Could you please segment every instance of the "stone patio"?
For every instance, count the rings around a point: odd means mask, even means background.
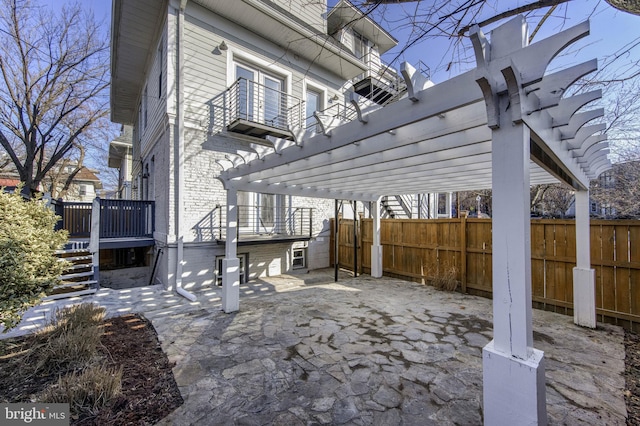
[[[356,278],[341,272],[340,283],[334,283],[332,269],[300,275],[288,275],[257,280],[241,286],[240,312],[225,315],[220,309],[220,287],[191,289],[199,298],[195,303],[153,286],[124,290],[101,289],[96,295],[80,300],[97,302],[107,307],[110,316],[128,312],[142,313],[153,322],[166,353],[176,363],[174,374],[186,403],[159,423],[165,425],[262,424],[447,425],[473,425],[482,424],[482,348],[492,337],[492,301],[477,297],[437,291],[431,287],[391,278],[374,279],[366,275]],[[533,310],[535,348],[545,351],[549,424],[625,425],[626,410],[624,400],[624,358],[623,331],[617,327],[599,324],[597,331],[574,326],[571,317]],[[36,327],[58,306],[81,301],[66,299],[32,309],[14,335]]]

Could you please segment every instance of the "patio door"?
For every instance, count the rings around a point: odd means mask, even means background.
[[[272,194],[253,193],[238,191],[238,205],[240,206],[238,220],[241,233],[250,234],[272,234],[277,231],[276,226],[280,219],[277,209],[277,196]]]
[[[239,118],[279,128],[286,128],[287,121],[286,114],[286,95],[284,92],[284,79],[268,74],[261,70],[244,65],[236,64],[236,79],[240,79],[238,90],[237,110]]]

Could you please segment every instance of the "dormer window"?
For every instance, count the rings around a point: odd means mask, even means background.
[[[361,59],[366,61],[369,54],[371,50],[372,44],[368,39],[359,33],[353,30],[354,40],[354,53],[357,58]]]

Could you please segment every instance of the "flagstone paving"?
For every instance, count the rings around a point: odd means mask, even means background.
[[[241,286],[240,312],[225,315],[220,309],[220,288],[192,289],[199,299],[195,303],[153,287],[115,291],[104,289],[90,299],[105,305],[110,313],[139,312],[151,319],[169,359],[175,362],[174,375],[186,403],[162,421],[161,425],[264,424],[300,425],[323,424],[384,425],[476,425],[482,423],[482,347],[492,339],[492,301],[478,297],[437,291],[427,286],[391,278],[375,279],[365,275],[354,279],[343,273],[339,283],[333,283],[333,271],[324,270],[302,275],[288,275],[258,280]],[[625,425],[626,409],[623,397],[624,346],[621,328],[601,324],[597,330],[578,328],[568,316],[534,310],[534,346],[545,352],[549,424]]]

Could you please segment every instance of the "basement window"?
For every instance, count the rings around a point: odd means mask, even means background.
[[[307,249],[305,248],[295,248],[293,249],[292,258],[292,268],[294,269],[298,269],[305,268],[306,266],[306,253]]]
[[[248,267],[244,266],[248,264],[248,253],[238,254],[238,258],[240,259],[240,284],[248,283],[249,272]],[[217,285],[222,286],[222,277],[223,273],[222,261],[226,256],[216,256],[215,261],[215,281]]]

